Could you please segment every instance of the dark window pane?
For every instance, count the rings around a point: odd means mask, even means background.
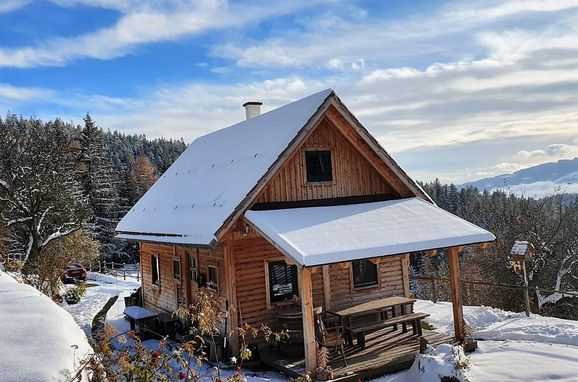
[[[173,277],[177,279],[180,279],[181,274],[180,267],[180,261],[176,260],[173,260]]]
[[[331,153],[328,149],[323,151],[305,151],[306,159],[307,182],[315,182],[332,181],[332,172]]]
[[[368,260],[353,260],[352,263],[353,270],[354,288],[370,286],[378,284],[378,277],[377,266]]]
[[[283,301],[292,299],[294,295],[298,295],[297,276],[297,267],[294,265],[289,265],[285,263],[285,261],[268,262],[270,296],[272,302]]]
[[[151,255],[151,259],[152,277],[152,283],[154,284],[158,284],[159,282],[159,266],[158,257],[154,255]]]
[[[209,266],[208,269],[208,284],[207,282],[208,287],[212,288],[213,289],[218,289],[218,269],[217,267]]]

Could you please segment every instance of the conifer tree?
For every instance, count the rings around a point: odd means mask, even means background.
[[[83,189],[92,210],[91,229],[100,245],[102,255],[106,258],[121,255],[122,247],[118,241],[114,239],[114,230],[122,215],[118,193],[119,179],[104,148],[101,129],[97,127],[88,113],[84,119],[85,125],[81,132],[80,143],[80,167],[82,171]]]

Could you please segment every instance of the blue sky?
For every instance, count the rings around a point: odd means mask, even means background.
[[[429,180],[438,177],[445,181],[460,182],[508,172],[539,163],[578,156],[578,1],[390,1],[351,1],[329,0],[286,1],[166,0],[2,0],[0,6],[0,114],[9,112],[46,119],[60,118],[79,123],[88,111],[102,128],[157,137],[183,137],[186,141],[244,119],[243,101],[261,100],[265,111],[330,86],[383,145],[416,179]]]

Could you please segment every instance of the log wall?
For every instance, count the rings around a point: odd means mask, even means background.
[[[234,255],[237,290],[238,313],[239,322],[258,327],[263,323],[275,328],[276,324],[275,313],[285,310],[300,310],[299,303],[288,302],[276,303],[269,305],[267,300],[266,267],[266,261],[286,258],[264,238],[255,234],[234,240],[231,249]],[[387,256],[379,260],[378,268],[379,272],[379,286],[354,291],[350,263],[346,268],[340,264],[333,264],[329,266],[330,283],[330,291],[333,308],[371,300],[377,298],[404,295],[404,284],[402,268],[402,256]],[[321,267],[315,267],[312,271],[313,303],[317,307],[322,305],[325,309],[323,277]]]
[[[191,248],[186,247],[146,243],[142,243],[140,248],[142,273],[142,283],[145,307],[153,310],[171,312],[179,307],[186,306],[191,303],[195,292],[198,287],[196,281],[190,280],[188,256],[195,256],[198,260],[198,272],[208,277],[208,265],[218,267],[219,295],[225,296],[225,284],[223,246],[218,246],[215,250]],[[159,265],[160,281],[158,285],[152,283],[151,255],[159,255]],[[179,260],[181,265],[181,278],[177,279],[173,277],[173,260]]]

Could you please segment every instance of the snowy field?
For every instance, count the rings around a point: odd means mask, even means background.
[[[552,381],[573,382],[578,381],[578,322],[534,315],[526,317],[525,313],[514,313],[488,307],[476,307],[464,306],[464,318],[467,324],[475,330],[474,336],[478,341],[478,350],[468,355],[469,368],[464,371],[461,379],[473,382],[508,381]],[[437,375],[450,369],[455,357],[446,348],[440,348],[428,355],[420,356],[414,365],[410,370],[390,376],[379,378],[378,382],[438,381]],[[453,333],[453,327],[451,303],[445,302],[434,303],[430,301],[418,300],[415,306],[415,310],[431,313],[427,319],[437,330],[447,334]]]
[[[473,382],[508,381],[578,381],[578,322],[534,315],[526,317],[524,313],[514,313],[482,306],[478,307],[464,307],[464,317],[468,325],[475,329],[474,335],[478,340],[478,350],[466,356],[446,344],[429,350],[427,354],[419,356],[412,368],[404,372],[377,378],[377,382],[420,382],[439,381],[439,376],[453,374],[460,380]],[[0,319],[3,324],[0,334],[0,382],[40,380],[64,381],[66,373],[74,369],[80,358],[80,354],[86,354],[90,350],[82,329],[89,334],[92,318],[113,295],[120,297],[107,313],[107,321],[121,332],[129,331],[128,322],[123,318],[124,298],[140,286],[134,279],[125,279],[90,272],[88,282],[98,285],[87,288],[87,293],[77,305],[61,304],[70,314],[31,287],[17,283],[7,274],[0,272],[0,293],[2,300],[0,307]],[[427,320],[439,331],[448,334],[453,332],[451,303],[418,300],[415,310],[431,313]],[[285,381],[285,377],[277,373],[265,373],[247,374],[247,381]],[[158,341],[145,341],[146,346],[152,349],[157,347]],[[454,367],[456,362],[469,365],[457,371]],[[208,366],[203,368],[203,374],[212,372]],[[76,351],[71,345],[79,345]]]

